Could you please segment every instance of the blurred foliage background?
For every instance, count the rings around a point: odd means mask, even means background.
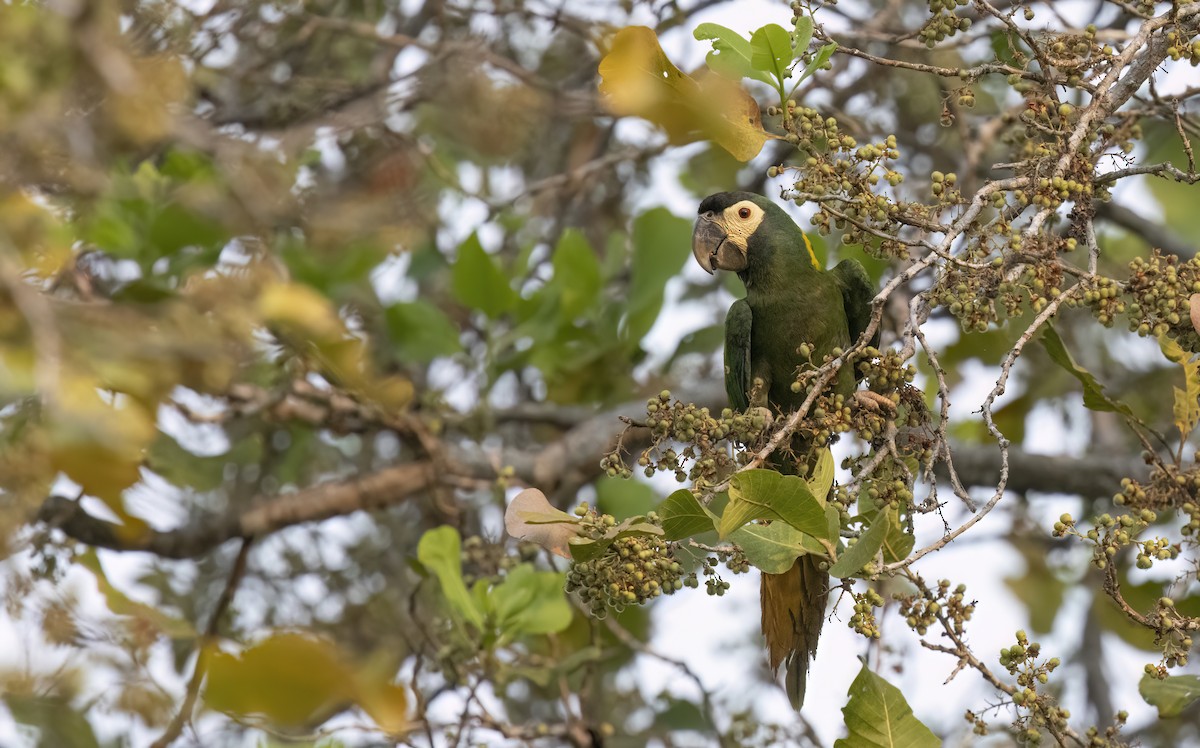
[[[841,730],[841,714],[795,717],[717,700],[703,687],[657,693],[639,687],[637,662],[696,678],[647,646],[658,621],[641,607],[597,622],[574,608],[548,555],[503,539],[499,519],[515,487],[536,485],[561,509],[585,499],[620,517],[644,513],[670,492],[670,485],[606,477],[599,462],[643,398],[668,387],[678,398],[722,408],[721,319],[735,288],[688,267],[692,206],[709,192],[738,188],[774,193],[787,185],[766,175],[794,151],[775,139],[748,165],[708,142],[676,149],[646,123],[611,117],[597,92],[597,66],[610,31],[633,23],[653,27],[673,55],[701,64],[691,29],[727,4],[670,0],[562,3],[527,0],[314,0],[292,1],[63,0],[0,3],[0,501],[4,626],[17,650],[0,662],[1,721],[28,742],[49,745],[415,744],[724,745],[816,744]],[[1115,415],[1080,408],[1077,382],[1034,346],[1018,363],[995,421],[1017,448],[1050,428],[1088,446],[1025,471],[991,530],[1027,562],[1007,580],[1035,635],[1078,628],[1069,691],[1102,730],[1118,710],[1111,681],[1141,677],[1105,666],[1106,648],[1134,646],[1156,661],[1154,635],[1123,618],[1070,542],[1050,537],[1039,497],[1069,492],[1080,516],[1106,510],[1142,446]],[[1003,56],[1003,25],[977,7],[960,10],[981,23],[934,50],[917,39],[932,7],[890,0],[814,4],[817,22],[844,46],[913,63],[895,68],[842,51],[796,95],[864,142],[895,132],[901,143],[899,194],[923,199],[936,169],[957,173],[962,194],[974,192],[1006,158],[1015,94],[1003,74],[978,78],[967,101],[958,82],[920,70],[923,64],[955,69]],[[1185,182],[1137,176],[1097,209],[1101,274],[1116,274],[1153,246],[1189,259],[1200,241],[1196,188]],[[1179,370],[1151,345],[1071,311],[1056,323],[1076,359],[1156,429],[1169,430]],[[929,323],[955,393],[952,434],[966,460],[988,444],[971,372],[993,373],[1033,313],[967,335],[940,309]],[[1147,104],[1132,115],[1144,134],[1130,157],[1187,167],[1198,79],[1171,74],[1189,135],[1170,112]],[[1155,3],[1080,2],[1067,13],[1039,3],[996,3],[1004,13],[1038,7],[1030,33],[1074,32],[1090,21],[1119,45]],[[1139,724],[1135,737],[1150,746],[1200,740],[1187,717]],[[1148,609],[1171,579],[1122,569],[1126,599]],[[918,280],[886,306],[884,343],[895,340]],[[861,253],[833,232],[812,237],[825,262]],[[969,741],[973,723],[922,714],[946,737]],[[967,486],[995,486],[993,463],[958,466]],[[906,260],[866,258],[876,281],[893,277]],[[1171,594],[1193,616],[1200,599],[1193,580]],[[1059,618],[1068,598],[1087,614]]]

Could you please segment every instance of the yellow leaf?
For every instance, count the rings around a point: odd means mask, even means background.
[[[0,198],[0,224],[8,234],[8,241],[20,252],[28,266],[44,279],[60,272],[73,258],[70,233],[51,211],[36,202],[23,192],[14,191]]]
[[[413,384],[400,375],[382,376],[372,364],[365,340],[350,335],[331,301],[311,287],[289,283],[274,283],[267,286],[259,296],[258,311],[263,320],[280,332],[303,340],[308,346],[308,351],[321,365],[323,374],[336,385],[362,395],[389,410],[401,409],[411,402],[414,392]]]
[[[1195,359],[1175,341],[1164,337],[1159,340],[1164,354],[1168,359],[1179,364],[1183,370],[1185,381],[1185,388],[1172,387],[1174,399],[1173,406],[1174,422],[1183,439],[1187,439],[1200,421],[1200,359]],[[1193,295],[1193,299],[1200,295]]]
[[[400,410],[411,402],[414,394],[414,387],[408,379],[398,375],[392,375],[372,381],[367,389],[367,393],[372,400],[390,411]]]
[[[359,705],[383,731],[393,734],[405,732],[409,721],[408,716],[407,693],[403,687],[392,683],[373,681],[365,677],[359,677]]]
[[[319,341],[336,341],[344,335],[346,329],[329,300],[311,287],[299,284],[277,283],[265,287],[259,298],[259,312],[266,322],[280,326],[288,330]]]
[[[37,380],[34,373],[36,362],[36,352],[26,339],[16,343],[7,339],[4,345],[0,347],[0,397],[9,402],[34,392],[37,388]],[[24,318],[16,311],[9,307],[0,306],[0,336],[8,337],[9,334],[23,332],[20,328],[24,323]]]
[[[245,650],[240,656],[212,649],[208,665],[205,701],[213,709],[239,715],[261,715],[278,725],[303,726],[315,721],[323,722],[352,700],[355,691],[354,674],[342,659],[333,643],[296,633],[282,633],[269,638]]]
[[[130,399],[115,397],[105,400],[97,390],[97,384],[89,379],[62,371],[58,391],[53,393],[53,407],[47,420],[47,434],[52,464],[81,486],[85,492],[100,498],[124,517],[120,501],[122,491],[139,480],[141,464],[145,449],[157,434],[153,415]]]
[[[372,369],[364,342],[355,338],[346,338],[330,341],[315,337],[308,339],[312,346],[312,352],[325,370],[322,373],[333,380],[335,384],[349,388],[357,392],[367,392],[371,386]]]
[[[714,141],[740,161],[748,161],[758,154],[770,135],[762,129],[760,109],[756,101],[735,82],[707,72],[698,80],[683,73],[668,59],[652,30],[641,26],[622,28],[612,39],[610,49],[599,63],[600,89],[613,113],[647,119],[665,129],[671,143],[678,145],[706,139]]]
[[[331,641],[297,632],[285,632],[276,634],[246,649],[239,656],[212,649],[208,650],[207,683],[204,698],[209,708],[237,715],[261,715],[277,725],[313,727],[353,704],[358,704],[388,733],[402,732],[408,723],[406,691],[367,668],[357,669],[342,650]]]

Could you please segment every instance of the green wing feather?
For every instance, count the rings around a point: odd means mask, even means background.
[[[736,411],[745,411],[749,406],[749,393],[751,386],[751,345],[752,311],[745,298],[734,302],[727,314],[725,329],[725,346],[724,351],[725,385],[730,407]]]
[[[846,316],[852,343],[856,343],[869,325],[872,314],[871,301],[875,294],[875,289],[864,267],[857,260],[847,259],[839,263],[830,271],[837,279],[841,288]],[[869,344],[876,348],[880,341],[880,332],[877,328]]]

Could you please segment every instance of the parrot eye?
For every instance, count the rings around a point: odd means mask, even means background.
[[[738,212],[738,216],[743,219],[748,219],[751,214],[751,210],[747,207],[742,207]]]

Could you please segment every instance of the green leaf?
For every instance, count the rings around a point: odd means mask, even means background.
[[[666,708],[655,715],[654,724],[662,729],[673,731],[700,731],[709,732],[711,728],[705,713],[695,701],[675,698],[668,695]]]
[[[900,520],[898,516],[899,511],[898,507],[889,511],[889,531],[881,547],[884,563],[894,563],[904,560],[912,551],[915,545],[915,536]]]
[[[1028,391],[1022,395],[1012,400],[993,412],[993,419],[996,425],[1010,442],[1017,445],[1024,444],[1026,432],[1026,421],[1029,413],[1032,409],[1041,399]],[[992,437],[984,427],[983,431],[986,435],[985,440]]]
[[[789,75],[788,67],[792,59],[791,38],[785,29],[777,24],[767,24],[754,32],[750,40],[751,52],[751,64],[754,69],[770,73],[780,85]]]
[[[1082,383],[1084,391],[1084,406],[1092,410],[1103,412],[1116,412],[1136,420],[1135,414],[1126,404],[1108,397],[1104,392],[1102,386],[1090,372],[1075,363],[1058,333],[1051,324],[1046,323],[1040,341],[1052,360],[1070,374]]]
[[[572,618],[572,612],[564,592],[565,575],[557,572],[535,570],[532,564],[521,564],[507,573],[503,581],[493,587],[490,593],[491,604],[496,616],[497,626],[501,633],[501,642],[516,636],[557,633],[567,628]]]
[[[842,710],[849,735],[834,742],[835,748],[936,748],[942,744],[932,731],[914,716],[902,693],[882,677],[870,671],[864,662],[859,674],[852,683],[849,690],[850,699]]]
[[[829,570],[830,575],[840,578],[846,578],[857,573],[876,556],[889,534],[891,527],[891,519],[888,512],[881,512],[853,546],[849,546],[839,557]]]
[[[562,317],[569,322],[581,316],[597,302],[602,286],[601,272],[597,256],[585,237],[578,229],[568,228],[563,233],[554,251],[552,263],[554,273],[552,284],[560,295],[560,308]]]
[[[712,41],[713,50],[706,56],[706,63],[710,69],[721,74],[739,78],[749,77],[772,86],[777,85],[771,76],[755,68],[751,63],[752,52],[750,41],[728,28],[714,23],[701,23],[693,32],[694,38],[701,41]]]
[[[698,151],[688,159],[678,176],[680,184],[698,199],[713,193],[728,189],[728,185],[736,181],[739,173],[744,165],[725,150],[719,147],[711,146]],[[696,290],[697,297],[706,295],[709,291],[708,287]]]
[[[470,623],[478,629],[482,627],[483,616],[467,589],[462,577],[461,556],[461,540],[457,530],[449,526],[441,526],[425,532],[418,544],[417,559],[438,578],[443,593],[455,617]]]
[[[806,51],[811,42],[814,28],[813,18],[807,15],[802,15],[796,18],[794,29],[794,48],[793,59],[800,59]]]
[[[76,711],[64,700],[48,696],[37,696],[11,693],[3,696],[3,701],[16,723],[38,729],[37,746],[61,746],[73,748],[99,748],[99,743],[88,720],[80,713]]]
[[[569,557],[575,562],[585,562],[600,557],[611,543],[611,541],[593,539],[580,536],[568,538],[567,545]]]
[[[653,325],[662,307],[664,287],[669,280],[678,275],[690,255],[691,223],[660,207],[643,213],[634,220],[632,232],[632,255],[630,271],[630,285],[622,337],[629,341],[640,341]]]
[[[812,539],[784,522],[774,522],[770,525],[754,524],[746,525],[735,530],[728,539],[742,549],[749,563],[766,573],[780,574],[786,572],[799,556],[815,551],[810,544],[816,544]]]
[[[839,550],[844,547],[840,538],[841,520],[840,511],[834,506],[826,505],[825,512],[827,527],[826,537],[830,539],[836,540]]]
[[[823,67],[830,59],[838,46],[836,42],[831,42],[821,47],[799,77],[798,83],[812,76],[815,72]]]
[[[723,324],[714,324],[688,333],[681,338],[675,350],[663,367],[663,371],[669,371],[677,359],[681,356],[693,353],[709,354],[717,350],[723,345],[725,332]]]
[[[1162,225],[1170,228],[1181,237],[1195,236],[1200,230],[1200,211],[1196,211],[1195,193],[1192,185],[1161,177],[1150,177],[1145,180],[1146,185],[1161,207],[1163,216]],[[1168,118],[1146,125],[1143,142],[1148,145],[1146,163],[1169,162],[1184,170],[1188,169],[1188,160],[1174,123]],[[1193,135],[1188,135],[1193,152],[1200,151],[1200,141]]]
[[[426,282],[443,272],[449,265],[446,255],[441,251],[432,239],[427,239],[412,247],[408,252],[409,264],[405,276],[419,284]]]
[[[747,525],[733,532],[729,539],[744,551],[747,561],[764,572],[776,574],[786,572],[800,555],[811,554],[828,558],[829,553],[825,546],[813,537],[799,531],[784,522],[774,522],[768,525],[756,524]],[[840,524],[839,512],[831,506],[825,509],[828,536],[836,537]]]
[[[1143,676],[1139,684],[1139,692],[1147,703],[1157,707],[1160,719],[1176,717],[1200,697],[1200,676],[1192,675],[1169,676],[1162,681],[1148,674]]]
[[[597,539],[585,538],[581,536],[571,537],[568,542],[571,558],[576,561],[586,561],[599,556],[618,538],[639,535],[664,537],[664,531],[658,525],[647,522],[643,516],[635,516],[628,518],[615,526],[608,529],[603,536]]]
[[[166,205],[155,215],[148,228],[148,239],[161,257],[171,255],[186,247],[214,247],[222,245],[229,239],[225,230],[213,220],[199,216],[178,203],[173,202]]]
[[[1015,53],[1019,51],[1024,55],[1025,51],[1014,35],[1006,30],[996,30],[990,35],[991,48],[998,61],[1007,65],[1018,66],[1023,64],[1023,60],[1019,60]]]
[[[735,531],[755,519],[776,518],[774,512],[765,511],[763,507],[751,502],[744,502],[735,500],[731,492],[730,501],[721,515],[717,525],[718,534],[721,539],[726,539]]]
[[[1126,643],[1141,650],[1160,656],[1162,652],[1155,643],[1154,632],[1130,620],[1117,604],[1106,595],[1094,595],[1088,614],[1104,631],[1113,633]],[[1130,606],[1137,610],[1147,610],[1152,608],[1158,598],[1162,596],[1162,585],[1156,581],[1150,581],[1137,585],[1131,583],[1126,574],[1118,571],[1121,593]]]
[[[121,258],[136,259],[141,249],[138,228],[141,223],[140,215],[146,212],[147,207],[143,201],[138,201],[138,210],[130,210],[129,201],[105,201],[99,205],[88,223],[85,237],[108,254]]]
[[[518,665],[504,668],[503,671],[507,676],[505,680],[524,679],[542,688],[548,688],[557,678],[556,668],[549,668],[542,666],[524,666]]]
[[[509,284],[509,280],[483,248],[476,234],[472,233],[458,248],[457,259],[452,270],[451,289],[456,299],[467,307],[481,311],[490,318],[495,319],[512,308],[518,297]]]
[[[555,678],[564,675],[572,675],[588,664],[606,662],[611,666],[611,650],[597,646],[584,646],[570,653],[553,663],[551,667],[542,666],[542,670],[546,670]]]
[[[162,175],[180,183],[210,183],[218,177],[219,173],[212,159],[208,154],[198,151],[184,150],[174,146],[163,155],[159,170]]]
[[[889,529],[881,547],[884,563],[893,563],[903,560],[912,550],[915,544],[915,538],[901,516],[900,507],[896,505],[887,508],[886,513],[888,515]],[[870,497],[868,488],[864,488],[859,494],[857,499],[860,515],[872,523],[876,521],[880,513],[880,508]],[[915,464],[911,469],[915,470]]]
[[[439,357],[449,356],[462,351],[458,329],[438,307],[421,300],[397,303],[385,308],[385,318],[390,341],[399,360],[406,363],[425,364]]]
[[[825,505],[828,495],[833,485],[836,469],[831,449],[827,447],[820,451],[817,459],[817,463],[806,482],[812,495],[823,505]]]
[[[756,469],[738,473],[731,480],[730,501],[721,517],[718,527],[720,537],[725,538],[738,528],[755,519],[781,520],[800,531],[818,538],[831,539],[826,537],[827,529],[823,504],[814,497],[806,482],[797,476],[783,475],[773,470]]]
[[[664,539],[674,541],[679,540],[713,530],[715,525],[714,516],[696,498],[688,489],[680,489],[668,496],[656,510],[661,519]]]
[[[387,251],[377,244],[365,240],[355,241],[320,251],[299,238],[288,235],[280,238],[277,251],[286,264],[293,281],[308,285],[330,296],[343,294],[348,289],[354,289],[353,294],[365,293],[361,289],[369,284],[369,275],[387,257]],[[407,276],[419,281],[419,263],[424,264],[423,258],[429,254],[414,248]],[[445,264],[445,258],[438,252],[439,259]]]
[[[1026,565],[1024,574],[1020,576],[1007,576],[1004,580],[1006,585],[1025,605],[1030,617],[1030,626],[1034,632],[1044,634],[1050,632],[1064,599],[1066,586],[1056,575],[1047,564],[1045,551],[1039,542],[1023,541],[1014,536],[1013,545],[1020,550]]]
[[[659,495],[652,487],[641,481],[603,476],[595,481],[597,510],[609,514],[619,521],[638,515],[644,515],[655,508]]]
[[[134,280],[117,288],[112,294],[112,301],[129,302],[140,304],[153,304],[177,297],[178,289],[170,276],[150,276]]]
[[[606,535],[612,535],[613,539],[637,535],[650,535],[663,537],[665,534],[662,528],[657,525],[647,521],[646,522],[644,517],[630,517],[618,524],[607,532]]]

